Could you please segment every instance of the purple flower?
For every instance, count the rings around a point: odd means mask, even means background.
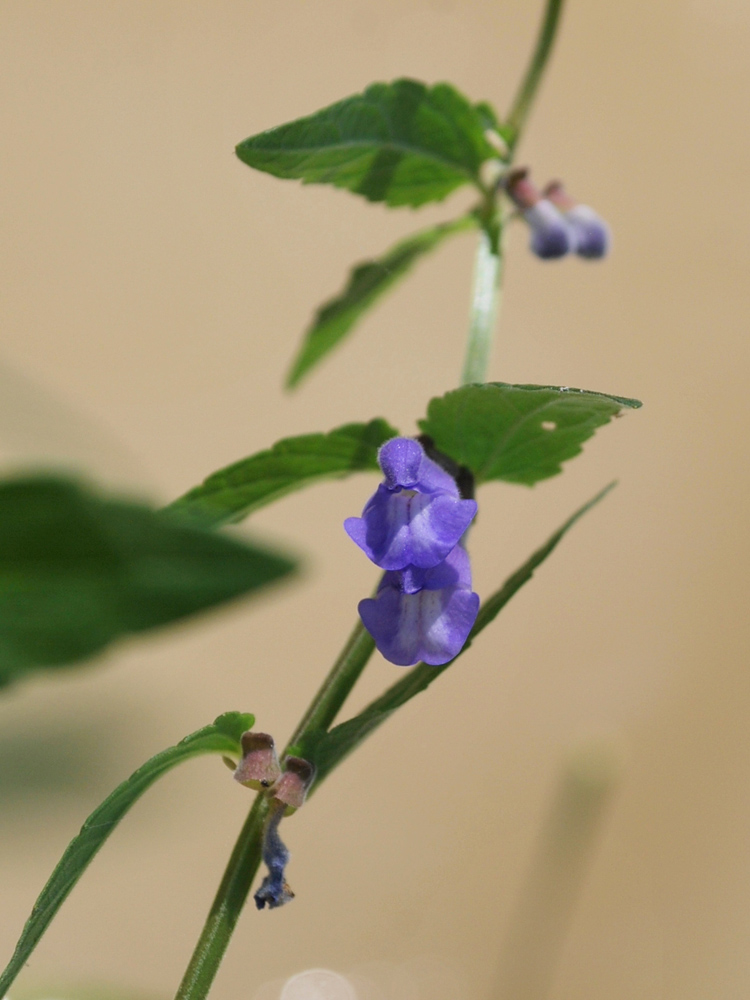
[[[411,665],[421,660],[437,666],[454,658],[464,645],[478,613],[479,597],[472,592],[469,556],[460,542],[477,510],[475,501],[461,498],[455,479],[425,454],[421,445],[411,438],[396,438],[383,445],[378,456],[385,480],[366,505],[362,517],[346,519],[346,531],[374,563],[385,569],[376,597],[359,602],[359,615],[383,656],[397,665]]]
[[[418,442],[408,438],[394,438],[381,447],[378,458],[385,480],[366,504],[361,518],[348,518],[343,525],[352,539],[376,565],[388,571],[404,570],[410,567],[429,569],[444,560],[457,544],[476,514],[477,506],[474,500],[461,499],[455,480],[426,455]]]
[[[608,252],[610,240],[609,230],[606,224],[596,212],[587,205],[579,204],[571,209],[565,217],[573,232],[574,236],[575,251],[579,256],[589,259],[598,259],[604,257]]]
[[[573,248],[573,241],[572,232],[565,219],[555,206],[549,201],[541,198],[535,205],[523,211],[523,215],[531,230],[530,250],[541,259],[555,259],[567,255]]]
[[[579,256],[589,259],[600,259],[608,253],[610,239],[609,229],[603,219],[589,206],[578,203],[566,192],[562,183],[554,180],[547,187],[544,193],[546,198],[563,213],[563,217],[572,234],[572,248]]]
[[[506,189],[509,196],[518,208],[531,229],[530,249],[541,259],[554,259],[564,256],[573,249],[573,233],[558,207],[540,193],[529,177],[529,171],[524,168],[510,172],[506,180]]]
[[[478,613],[480,597],[471,591],[471,572],[468,554],[459,543],[440,564],[427,570],[412,569],[385,573],[375,598],[362,600],[357,607],[363,623],[374,639],[378,649],[387,660],[398,665],[413,665],[421,660],[431,665],[441,665],[454,658],[464,645]]]

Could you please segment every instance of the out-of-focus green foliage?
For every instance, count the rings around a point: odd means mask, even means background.
[[[0,482],[0,684],[40,667],[55,667],[91,657],[120,637],[161,626],[256,590],[292,572],[295,563],[281,555],[172,518],[144,506],[98,495],[74,481],[53,477],[29,477]]]
[[[372,84],[362,93],[340,101],[313,114],[265,131],[240,143],[235,152],[247,165],[282,178],[300,179],[306,183],[323,183],[345,188],[374,202],[385,202],[390,206],[417,206],[442,199],[459,186],[470,183],[480,186],[480,166],[496,154],[484,135],[487,121],[486,105],[480,111],[452,86],[443,82],[430,87],[416,80],[400,79],[393,82]]]

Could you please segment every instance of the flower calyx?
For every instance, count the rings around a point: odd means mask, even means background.
[[[235,770],[234,777],[242,785],[264,792],[268,800],[268,811],[263,832],[262,856],[268,871],[254,897],[259,910],[267,906],[271,909],[284,905],[295,897],[286,879],[285,872],[291,855],[279,834],[280,821],[302,806],[315,777],[315,765],[300,757],[288,754],[280,764],[273,739],[269,734],[248,731],[241,736],[243,756]]]

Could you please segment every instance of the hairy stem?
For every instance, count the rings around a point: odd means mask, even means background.
[[[502,241],[501,222],[499,216],[495,215],[492,220],[492,225],[482,229],[476,256],[468,338],[461,384],[484,382],[487,375],[499,305],[502,277]]]
[[[506,137],[511,150],[517,144],[531,108],[548,61],[556,35],[563,6],[565,0],[548,0],[542,20],[535,47],[505,124],[509,133]]]
[[[255,800],[236,843],[197,944],[176,996],[176,1000],[202,1000],[207,996],[222,960],[260,864],[262,855],[263,826],[268,809],[268,799],[261,792]],[[301,743],[309,734],[326,730],[332,723],[367,663],[374,649],[374,642],[359,621],[324,682],[302,718],[291,739],[290,744]]]

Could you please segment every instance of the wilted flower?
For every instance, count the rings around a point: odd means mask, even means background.
[[[313,764],[303,758],[288,756],[284,760],[284,769],[269,792],[270,806],[264,830],[262,855],[268,871],[254,897],[258,909],[263,909],[267,904],[270,909],[282,906],[295,897],[286,879],[285,870],[291,854],[279,835],[279,826],[281,819],[303,805],[307,793],[314,779],[315,771]]]
[[[344,525],[348,533],[372,561],[386,570],[375,597],[359,602],[359,615],[383,656],[397,665],[411,665],[421,660],[433,665],[445,664],[462,649],[479,609],[479,597],[471,591],[471,572],[468,554],[460,541],[477,510],[475,501],[461,498],[458,486],[452,476],[426,455],[420,443],[410,438],[395,438],[381,448],[378,459],[386,479],[365,507],[362,518],[348,518]]]
[[[284,804],[274,800],[265,826],[262,853],[268,871],[254,897],[258,909],[263,909],[267,904],[270,909],[282,906],[295,897],[285,878],[285,869],[291,855],[279,836],[278,828],[285,811]]]

